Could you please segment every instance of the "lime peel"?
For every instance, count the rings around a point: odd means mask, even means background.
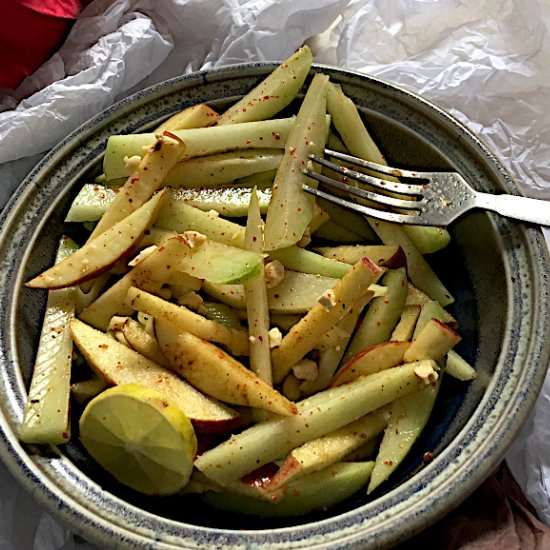
[[[90,401],[80,419],[80,440],[91,456],[121,483],[141,493],[152,495],[165,495],[177,493],[187,484],[191,475],[197,450],[197,440],[191,422],[180,408],[157,391],[134,384],[124,384],[106,390]]]

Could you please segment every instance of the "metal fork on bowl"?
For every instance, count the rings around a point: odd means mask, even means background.
[[[303,189],[307,192],[363,214],[386,221],[415,225],[446,226],[471,209],[486,209],[511,218],[546,226],[550,226],[550,202],[542,200],[507,194],[496,195],[474,191],[458,172],[424,172],[399,169],[374,163],[332,150],[326,149],[325,154],[330,157],[383,175],[415,182],[409,183],[388,180],[353,170],[345,166],[339,165],[320,157],[310,156],[312,161],[336,172],[342,176],[340,181],[308,169],[304,171],[306,175],[325,185],[341,190],[354,197],[369,201],[373,206],[358,203],[304,184]],[[351,179],[369,186],[368,190],[345,183]]]

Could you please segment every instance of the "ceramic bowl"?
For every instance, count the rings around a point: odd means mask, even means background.
[[[2,214],[0,237],[0,456],[14,476],[45,507],[81,535],[102,547],[209,548],[384,548],[410,537],[443,516],[473,491],[497,465],[532,408],[550,358],[549,285],[550,260],[539,229],[480,212],[469,214],[451,227],[453,245],[429,259],[457,299],[453,308],[463,338],[459,351],[476,365],[479,376],[472,384],[445,380],[433,418],[408,458],[385,487],[367,497],[364,491],[329,511],[278,522],[266,522],[207,509],[192,498],[149,499],[137,496],[114,482],[88,460],[76,442],[62,448],[25,446],[17,438],[44,302],[44,294],[24,288],[24,282],[51,263],[57,240],[64,230],[63,216],[82,179],[99,173],[102,154],[109,134],[141,131],[185,106],[205,101],[220,109],[236,100],[276,66],[271,64],[246,64],[182,76],[137,93],[101,113],[67,137],[29,175]],[[497,158],[467,128],[431,103],[403,89],[368,76],[325,67],[317,67],[339,83],[358,106],[390,163],[404,167],[459,170],[479,191],[515,193],[519,191]],[[425,465],[421,459],[425,451],[432,451],[434,460]]]

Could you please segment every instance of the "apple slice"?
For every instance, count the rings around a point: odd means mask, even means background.
[[[373,299],[359,327],[356,331],[344,356],[345,362],[362,350],[376,344],[388,341],[394,329],[400,318],[407,297],[407,274],[405,268],[389,269],[381,279],[381,283],[388,289],[383,296]]]
[[[195,467],[224,487],[265,464],[278,459],[297,447],[308,441],[327,434],[344,426],[400,397],[420,390],[425,387],[424,379],[435,378],[434,362],[425,362],[422,380],[418,375],[420,365],[416,363],[401,366],[368,376],[362,377],[345,386],[325,390],[307,398],[297,404],[299,414],[291,417],[267,419],[252,426],[204,453],[195,460]]]
[[[351,270],[329,291],[319,299],[309,312],[295,325],[291,329],[283,339],[281,345],[272,351],[273,378],[275,382],[280,382],[297,362],[313,349],[321,337],[335,324],[342,319],[352,305],[369,292],[370,285],[378,280],[383,271],[366,257],[353,265]]]
[[[404,355],[404,361],[409,362],[424,359],[433,359],[437,361],[441,358],[457,344],[461,339],[460,335],[447,325],[437,319],[431,318],[419,332]]]
[[[281,494],[289,483],[293,482],[308,474],[321,470],[343,459],[348,454],[379,435],[388,424],[390,418],[389,405],[376,410],[345,426],[326,435],[307,442],[291,451],[279,469],[263,488],[267,493],[277,496]]]
[[[125,302],[127,293],[130,287],[135,286],[153,292],[159,292],[164,284],[177,284],[180,289],[196,290],[200,289],[201,281],[176,270],[175,267],[188,250],[185,240],[176,235],[161,240],[156,248],[138,263],[125,275],[88,305],[79,316],[81,320],[101,330],[107,331],[111,317],[116,315],[123,316],[131,315],[134,311]]]
[[[134,212],[105,231],[79,249],[67,258],[26,283],[27,287],[36,288],[55,289],[69,287],[90,280],[111,267],[132,250],[153,222],[163,202],[166,193],[164,189]]]
[[[193,385],[208,395],[232,404],[250,406],[270,411],[279,415],[290,416],[297,414],[296,405],[291,402],[232,357],[216,346],[187,332],[181,331],[167,319],[157,317],[155,324],[157,337],[162,351],[171,364],[173,369],[182,375]]]
[[[331,384],[332,388],[352,381],[361,376],[372,374],[398,365],[403,362],[403,358],[405,353],[411,344],[405,341],[389,341],[374,345],[358,353],[349,359],[336,374]]]
[[[155,138],[136,168],[129,176],[111,204],[107,207],[106,211],[97,224],[89,238],[91,240],[131,214],[149,200],[157,190],[161,188],[164,178],[174,164],[179,160],[186,148],[186,144],[176,136],[168,132],[162,135],[155,136]]]
[[[406,258],[401,248],[396,245],[342,245],[336,246],[319,247],[314,249],[318,253],[325,257],[352,265],[357,261],[363,257],[369,257],[369,259],[378,265],[393,268],[401,267],[406,264]]]
[[[410,305],[405,305],[401,314],[400,319],[393,331],[390,337],[390,340],[399,341],[411,341],[417,321],[421,310],[421,306],[416,304],[412,304]]]
[[[429,300],[421,304],[421,310],[419,314],[412,338],[414,340],[427,323],[433,318],[438,320],[455,329],[458,327],[458,323],[454,317],[450,314],[436,301]]]
[[[81,352],[96,374],[109,385],[115,385],[132,383],[157,390],[178,405],[193,422],[198,431],[211,432],[225,432],[240,424],[239,414],[225,405],[201,393],[171,371],[160,366],[112,338],[74,318],[71,324],[72,337]]]
[[[145,357],[150,359],[161,366],[169,368],[170,364],[162,353],[155,337],[147,332],[143,325],[134,319],[127,317],[120,329],[125,339],[129,343],[130,347]]]
[[[191,333],[197,337],[224,345],[235,355],[248,355],[249,347],[248,332],[243,329],[235,329],[225,326],[218,322],[207,319],[201,315],[192,311],[184,306],[177,305],[135,287],[131,287],[128,292],[127,303],[134,309],[150,315],[157,320],[164,319],[170,321],[178,330]]]

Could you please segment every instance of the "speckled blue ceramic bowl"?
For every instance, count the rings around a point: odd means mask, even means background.
[[[144,499],[117,485],[87,459],[76,442],[59,449],[20,445],[17,438],[44,301],[42,293],[25,289],[23,283],[51,262],[56,243],[64,228],[63,217],[83,175],[99,172],[101,157],[109,134],[140,131],[183,107],[203,101],[220,108],[241,96],[275,66],[268,64],[247,64],[184,76],[147,89],[106,110],[69,136],[33,170],[2,214],[0,240],[0,456],[17,479],[36,499],[73,529],[102,547],[209,548],[383,548],[408,538],[448,512],[477,487],[500,460],[536,400],[550,356],[549,289],[547,277],[550,261],[539,229],[481,213],[470,214],[452,227],[453,245],[433,259],[442,278],[458,298],[453,310],[461,325],[461,353],[475,363],[480,377],[469,385],[446,379],[433,419],[408,459],[388,485],[367,499],[364,492],[326,513],[271,524],[210,510],[190,498]],[[517,189],[500,163],[486,147],[458,122],[428,102],[400,88],[360,74],[323,68],[357,103],[390,162],[395,165],[458,170],[480,190],[517,193]],[[435,459],[424,467],[421,456],[429,449]]]

